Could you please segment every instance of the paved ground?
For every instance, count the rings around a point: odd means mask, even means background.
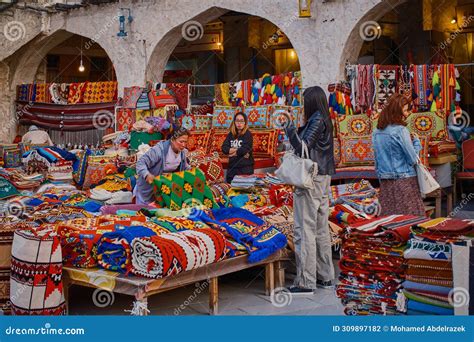
[[[263,268],[258,267],[251,270],[247,270],[219,278],[219,315],[343,315],[343,308],[333,291],[320,289],[314,295],[302,297],[290,297],[285,294],[272,298],[264,294],[264,272]],[[200,283],[153,296],[149,299],[148,307],[152,315],[204,315],[208,313],[208,298],[207,283]],[[70,289],[70,315],[129,315],[126,311],[132,308],[133,297],[122,295],[115,295],[113,304],[104,308],[95,307],[92,299],[94,290],[75,286]],[[288,284],[291,284],[291,280],[287,279]]]

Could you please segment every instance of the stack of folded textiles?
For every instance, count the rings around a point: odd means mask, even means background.
[[[403,293],[405,298],[399,302],[399,309],[409,315],[454,315],[453,299],[454,291],[452,256],[452,243],[456,244],[471,239],[474,235],[474,221],[448,218],[438,218],[417,224],[412,227],[412,236],[408,243],[408,248],[404,251],[404,256],[408,264],[406,275],[406,280],[403,284]]]
[[[331,186],[329,197],[331,207],[337,204],[346,204],[360,212],[372,215],[380,212],[380,208],[377,196],[378,196],[377,190],[366,180],[362,180],[359,182]]]
[[[423,217],[400,215],[392,215],[368,220],[354,224],[346,228],[343,236],[341,249],[342,255],[339,265],[341,271],[336,293],[345,307],[345,313],[349,315],[364,315],[385,314],[394,315],[398,314],[397,307],[397,302],[402,282],[405,276],[405,265],[403,255],[403,250],[409,238],[411,225],[428,220]]]
[[[73,183],[73,161],[61,161],[51,165],[49,169],[48,179],[53,183]]]
[[[254,187],[256,185],[258,178],[256,175],[238,175],[233,178],[233,179],[231,183],[231,186],[235,188],[245,189]]]
[[[273,174],[269,173],[268,172],[264,179],[264,182],[268,185],[284,185],[285,183]]]

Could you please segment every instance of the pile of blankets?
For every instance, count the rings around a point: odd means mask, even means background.
[[[345,204],[351,207],[357,211],[369,215],[375,216],[380,213],[381,209],[378,199],[378,191],[366,180],[362,180],[358,182],[331,186],[331,191],[329,195],[330,206],[334,206],[337,204]]]
[[[399,215],[390,215],[392,216],[381,217],[354,224],[346,228],[344,232],[341,249],[342,255],[339,265],[341,270],[336,293],[345,307],[345,313],[349,315],[397,315],[397,296],[404,278],[406,265],[403,256],[403,248],[409,238],[410,230],[412,225],[428,220],[422,217]]]
[[[453,276],[453,245],[461,243],[472,238],[474,231],[474,221],[448,218],[438,218],[412,226],[412,237],[408,242],[408,247],[403,254],[408,266],[406,273],[406,279],[403,284],[404,300],[399,302],[399,310],[410,315],[454,315],[455,286]]]

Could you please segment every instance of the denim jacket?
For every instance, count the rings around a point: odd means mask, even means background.
[[[412,177],[416,176],[415,164],[417,163],[418,156],[421,149],[420,139],[416,138],[412,142],[409,131],[406,127],[399,125],[389,125],[383,130],[376,129],[373,134],[373,142],[375,157],[375,169],[379,179],[396,179]]]

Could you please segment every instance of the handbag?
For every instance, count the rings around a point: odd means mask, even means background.
[[[306,144],[302,141],[302,152],[300,157],[292,150],[286,152],[282,159],[281,165],[276,171],[275,173],[278,178],[287,184],[300,188],[307,189],[314,189],[315,187],[313,179],[318,173],[318,165],[309,158],[309,153]]]
[[[428,194],[436,190],[441,187],[437,181],[436,181],[429,171],[426,166],[422,164],[420,159],[418,157],[417,164],[415,165],[417,176],[418,182],[420,190],[422,197],[424,197]]]

